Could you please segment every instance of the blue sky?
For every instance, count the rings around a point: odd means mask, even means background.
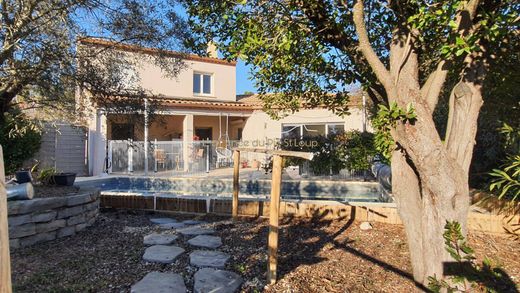
[[[250,67],[246,65],[245,65],[243,61],[239,61],[236,67],[236,88],[237,94],[241,94],[247,91],[253,92],[256,93],[256,89],[254,86],[254,82],[249,78],[251,78],[249,73],[250,69]]]

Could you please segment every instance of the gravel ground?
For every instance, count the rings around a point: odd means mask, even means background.
[[[51,185],[47,185],[35,184],[34,187],[35,193],[34,198],[58,197],[74,195],[78,193],[80,188],[76,186],[63,186]]]
[[[234,223],[225,218],[207,216],[196,218],[212,222],[218,236],[222,236],[223,246],[218,249],[232,255],[226,269],[236,272],[244,277],[242,292],[398,292],[414,291],[415,287],[411,279],[411,269],[404,232],[400,226],[374,223],[374,229],[367,231],[359,230],[359,223],[346,220],[327,221],[316,219],[283,219],[280,237],[279,268],[279,281],[273,286],[265,286],[266,249],[268,222],[264,219],[247,219]],[[143,237],[156,230],[147,219],[158,215],[129,211],[104,211],[93,226],[74,236],[35,246],[11,252],[14,292],[128,292],[131,285],[142,278],[147,273],[154,270],[180,273],[184,278],[188,288],[192,288],[195,269],[189,265],[188,255],[193,249],[186,242],[189,238],[179,237],[176,244],[187,250],[172,264],[151,264],[141,260],[145,248],[142,243]],[[470,245],[474,247],[478,257],[486,256],[502,267],[518,286],[520,278],[520,249],[518,243],[503,237],[472,233],[469,238]],[[187,215],[173,215],[179,220],[195,218]]]

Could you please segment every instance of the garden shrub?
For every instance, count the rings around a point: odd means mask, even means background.
[[[428,288],[433,292],[505,292],[515,288],[515,284],[505,272],[504,270],[497,266],[488,258],[484,258],[481,265],[477,264],[473,249],[467,243],[462,233],[460,224],[455,221],[447,221],[445,227],[445,231],[443,235],[445,242],[445,248],[454,260],[452,263],[447,263],[446,270],[450,277],[443,279],[438,279],[436,275],[428,277]]]
[[[355,170],[364,170],[369,169],[371,164],[370,160],[377,152],[374,145],[374,135],[371,133],[354,130],[334,135],[324,136],[312,136],[300,138],[286,138],[290,141],[300,142],[302,143],[283,143],[288,141],[282,139],[281,146],[282,149],[287,150],[309,152],[314,153],[314,157],[308,164],[315,175],[336,174],[342,169]],[[291,157],[287,157],[284,162],[285,166],[296,165],[301,165],[305,160]]]
[[[0,127],[0,145],[2,145],[4,158],[5,170],[6,174],[12,174],[20,168],[21,168],[24,162],[25,161],[33,157],[35,153],[39,150],[41,141],[41,128],[37,123],[29,119],[23,112],[16,108],[14,108],[4,114],[4,120]]]

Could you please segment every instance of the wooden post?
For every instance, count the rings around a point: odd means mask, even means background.
[[[268,253],[268,272],[267,276],[269,284],[275,284],[277,277],[277,254],[278,246],[279,214],[280,198],[281,188],[282,166],[283,157],[279,155],[273,155],[273,164],[271,188],[270,208],[269,219]]]
[[[8,222],[7,207],[7,199],[5,181],[4,164],[2,147],[0,145],[0,292],[12,293],[11,282],[10,256],[9,247]]]
[[[236,220],[238,216],[238,199],[240,187],[239,182],[239,178],[240,156],[240,151],[236,150],[234,150],[233,155],[233,187],[232,208],[232,214],[233,220]]]

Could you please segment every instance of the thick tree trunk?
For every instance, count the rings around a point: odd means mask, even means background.
[[[392,177],[393,191],[397,204],[399,213],[404,225],[409,245],[410,257],[415,281],[422,284],[427,285],[429,276],[436,276],[440,279],[444,274],[444,267],[449,265],[452,260],[446,251],[443,237],[444,227],[447,220],[459,222],[465,230],[467,219],[467,213],[469,206],[469,200],[459,200],[447,202],[442,194],[433,194],[428,186],[424,185],[418,174],[406,159],[404,154],[400,151],[395,151],[392,158]],[[455,189],[461,191],[455,197],[468,199],[467,182],[450,180],[449,174],[444,174],[446,184],[442,188],[446,189],[446,194]],[[448,186],[448,184],[455,184],[458,186]],[[440,174],[440,179],[444,176]]]
[[[359,49],[385,89],[389,102],[396,102],[403,110],[409,105],[413,106],[417,119],[412,123],[399,121],[392,134],[397,146],[392,158],[392,188],[407,235],[415,282],[427,285],[429,276],[443,277],[453,260],[445,249],[443,234],[446,221],[458,221],[465,235],[469,203],[468,172],[473,150],[478,114],[482,104],[481,87],[486,70],[482,57],[477,52],[469,54],[464,59],[466,67],[461,75],[461,82],[453,89],[450,101],[450,116],[446,142],[442,141],[436,129],[433,119],[433,112],[444,83],[448,69],[444,68],[446,62],[442,61],[422,89],[419,82],[419,58],[415,46],[415,36],[420,35],[419,31],[411,31],[404,17],[393,31],[390,46],[389,68],[383,64],[371,45],[365,25],[363,0],[355,0],[353,7],[353,19],[359,41]],[[479,0],[470,0],[465,6],[457,19],[461,34],[466,34],[472,27],[472,22]]]

